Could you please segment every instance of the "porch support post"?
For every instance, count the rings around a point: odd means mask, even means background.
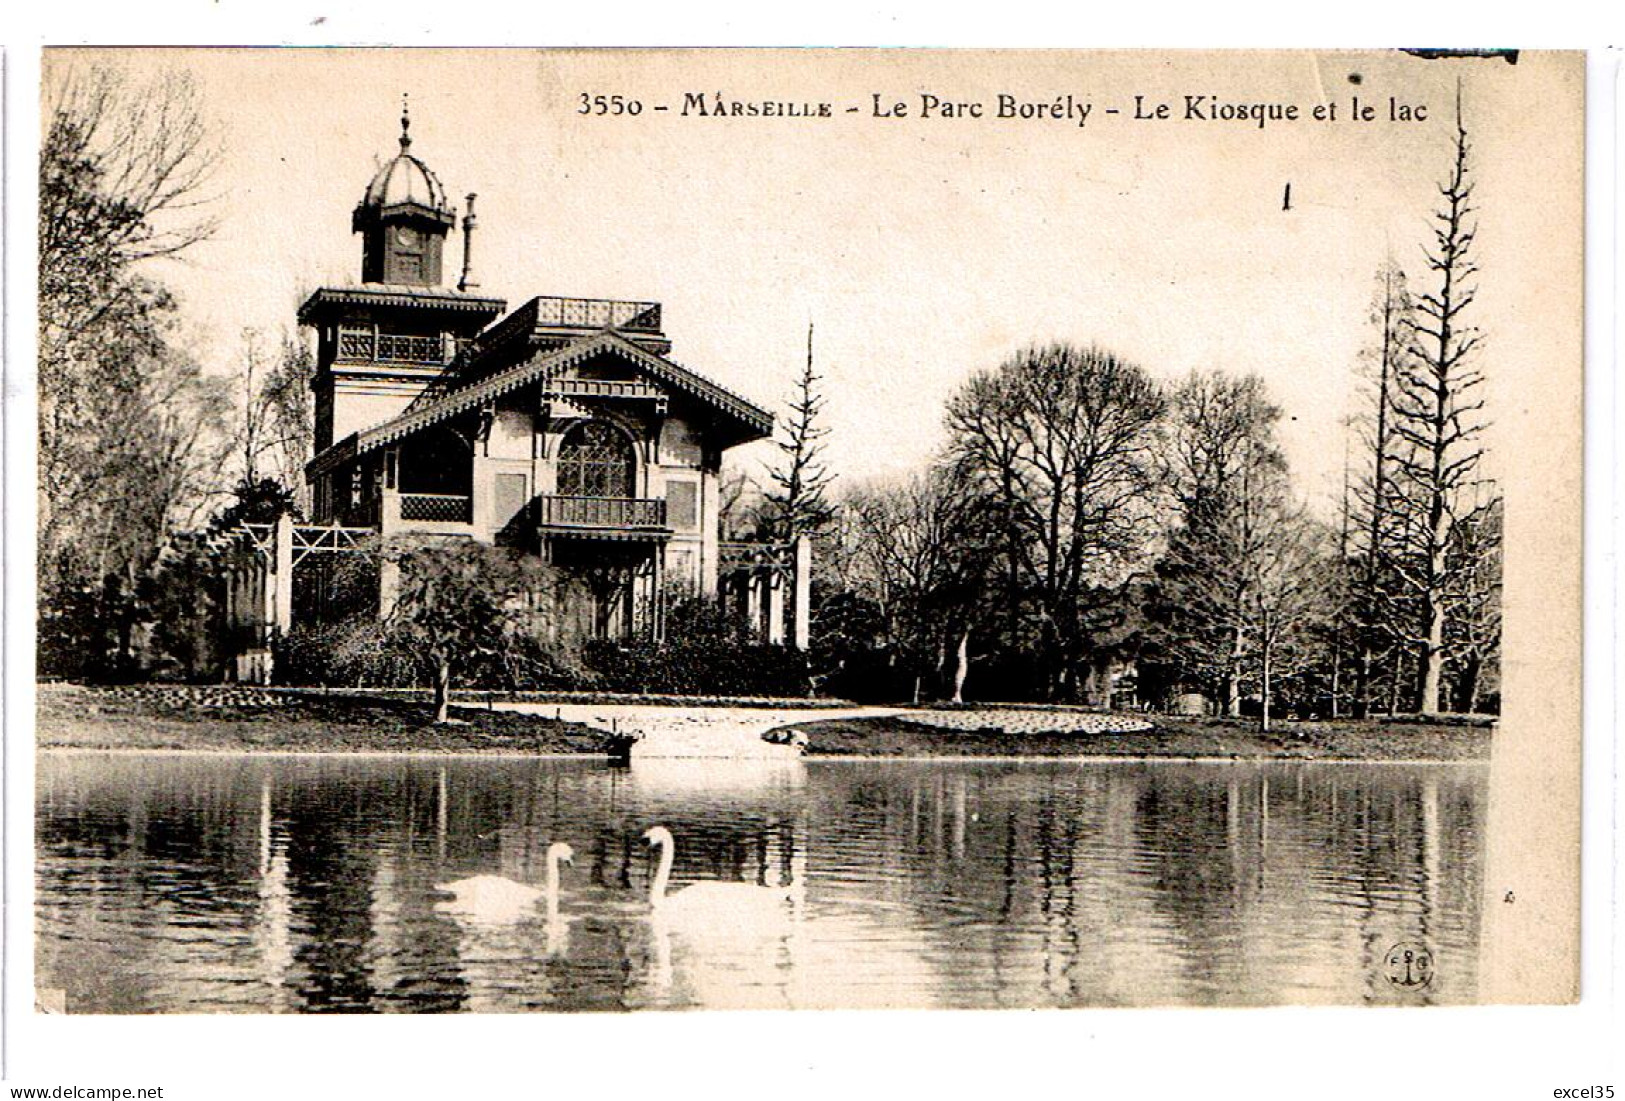
[[[665,544],[656,544],[652,557],[652,580],[653,592],[651,597],[652,625],[652,641],[658,644],[665,642],[665,597]]]
[[[793,543],[793,644],[795,648],[804,651],[810,648],[810,577],[812,560],[811,541],[806,535],[799,535]]]
[[[224,578],[225,597],[224,604],[224,640],[227,659],[226,673],[228,681],[236,679],[235,674],[239,635],[237,628],[238,622],[238,579],[236,567],[228,564]]]
[[[286,634],[292,627],[293,590],[293,519],[284,513],[276,522],[273,532],[274,572],[274,594],[271,609],[272,615],[271,626],[277,634]]]
[[[762,573],[759,569],[752,568],[744,577],[746,601],[745,616],[749,641],[755,643],[763,640]]]
[[[783,645],[785,641],[785,591],[787,580],[783,572],[776,563],[770,568],[763,571],[763,582],[767,589],[767,612],[766,641],[773,645]]]

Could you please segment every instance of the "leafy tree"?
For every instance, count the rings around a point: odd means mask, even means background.
[[[42,672],[53,673],[60,656],[82,675],[108,674],[133,662],[132,644],[143,616],[141,592],[171,532],[195,519],[219,460],[226,396],[178,346],[172,298],[146,269],[157,258],[176,255],[213,232],[203,204],[213,155],[190,82],[175,76],[134,87],[106,69],[48,73],[46,123],[40,163],[39,258],[39,545]]]
[[[398,572],[398,588],[381,621],[383,630],[396,645],[419,656],[434,685],[435,723],[447,722],[451,682],[458,672],[515,646],[523,646],[539,637],[552,623],[554,577],[541,560],[518,549],[466,541],[448,543],[400,543],[383,548],[384,560]]]
[[[293,491],[275,478],[262,478],[256,481],[240,480],[232,490],[233,502],[211,517],[208,530],[212,534],[230,531],[241,524],[272,524],[285,515],[298,516],[299,512]]]

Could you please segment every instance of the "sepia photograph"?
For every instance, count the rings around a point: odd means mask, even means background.
[[[1586,55],[1528,50],[1189,51],[308,49],[47,48],[39,80],[36,516],[6,537],[34,548],[33,732],[9,730],[9,755],[32,757],[32,852],[29,949],[35,1015],[666,1014],[700,1010],[972,1010],[1569,1005],[1580,996],[1580,692]]]

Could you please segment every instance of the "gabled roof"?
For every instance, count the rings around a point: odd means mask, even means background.
[[[667,358],[644,349],[612,329],[605,329],[443,394],[384,423],[337,443],[310,465],[313,471],[329,468],[337,461],[367,452],[409,436],[459,414],[482,407],[504,395],[533,383],[544,381],[604,353],[616,354],[651,376],[691,396],[735,423],[739,443],[762,438],[772,433],[773,416],[761,407]]]

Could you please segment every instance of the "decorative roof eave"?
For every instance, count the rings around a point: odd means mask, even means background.
[[[365,197],[352,211],[352,231],[359,232],[380,221],[413,217],[438,225],[456,227],[456,210],[448,206],[438,206],[413,198],[382,204]]]
[[[734,417],[746,428],[749,438],[762,438],[772,433],[773,415],[741,397],[671,361],[643,349],[615,331],[607,329],[534,358],[448,394],[416,410],[409,411],[356,437],[355,454],[360,454],[394,442],[448,418],[481,407],[499,397],[560,371],[572,368],[598,354],[614,350],[657,377]]]
[[[657,377],[736,418],[757,435],[765,437],[773,432],[773,415],[742,396],[667,358],[648,351],[617,332],[609,332],[616,346]]]
[[[297,316],[301,324],[307,323],[318,310],[328,306],[369,305],[420,307],[427,306],[444,310],[492,315],[500,314],[506,307],[505,299],[473,295],[441,288],[413,287],[402,284],[377,284],[372,286],[322,287],[313,292],[300,308]]]

